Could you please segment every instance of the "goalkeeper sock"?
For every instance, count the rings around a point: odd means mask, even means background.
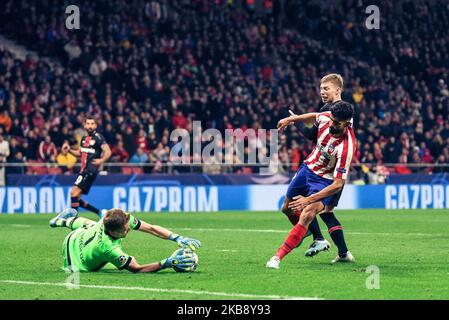
[[[281,260],[297,246],[301,241],[305,235],[307,231],[307,228],[306,228],[300,224],[296,224],[293,228],[289,234],[283,245],[280,247],[275,255],[281,259]]]
[[[323,220],[326,224],[329,230],[328,230],[331,237],[338,249],[338,253],[340,257],[345,257],[348,250],[344,237],[343,229],[340,223],[335,216],[333,212],[327,212],[320,215]]]
[[[74,218],[68,218],[65,222],[65,227],[66,227],[72,230],[75,230],[81,227],[86,226],[91,224],[95,224],[95,222],[89,219],[84,218],[80,217],[76,217]]]
[[[66,220],[64,219],[58,218],[57,220],[56,218],[55,225],[57,227],[66,227]]]
[[[78,209],[80,205],[80,198],[76,197],[71,197],[71,208],[74,208],[72,209],[78,210]]]
[[[98,215],[99,215],[100,210],[93,206],[88,203],[88,202],[81,199],[80,198],[79,205],[79,206]]]

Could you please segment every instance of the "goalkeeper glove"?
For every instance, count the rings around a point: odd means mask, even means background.
[[[169,240],[175,241],[181,247],[188,248],[193,251],[194,251],[200,248],[201,246],[201,242],[198,240],[181,236],[173,233],[169,235]]]
[[[192,265],[195,261],[192,254],[180,254],[177,249],[173,255],[165,259],[164,259],[159,262],[161,267],[161,269],[171,268],[176,267],[182,270],[188,270]]]

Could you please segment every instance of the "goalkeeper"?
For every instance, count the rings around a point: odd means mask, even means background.
[[[163,239],[173,240],[181,247],[189,248],[193,251],[201,246],[200,241],[175,234],[162,227],[145,223],[120,209],[114,208],[107,211],[104,217],[97,222],[78,216],[78,212],[71,208],[65,210],[50,221],[50,227],[66,227],[72,230],[63,243],[62,249],[64,261],[63,269],[70,272],[83,271],[97,271],[104,267],[107,263],[111,263],[120,270],[124,269],[136,273],[142,273],[153,272],[168,268],[175,267],[188,272],[195,262],[192,254],[185,254],[173,255],[160,261],[142,265],[133,257],[125,253],[121,247],[121,243],[131,229],[149,233]]]

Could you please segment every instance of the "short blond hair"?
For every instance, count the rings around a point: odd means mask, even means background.
[[[320,83],[329,82],[330,82],[337,86],[338,87],[343,91],[344,82],[342,76],[339,74],[333,73],[325,76],[321,79]]]

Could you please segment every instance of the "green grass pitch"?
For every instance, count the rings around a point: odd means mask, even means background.
[[[336,254],[335,246],[313,258],[304,258],[304,251],[311,241],[308,237],[301,247],[295,250],[282,261],[280,270],[265,269],[265,263],[282,243],[291,227],[287,219],[280,212],[155,213],[135,215],[148,222],[166,227],[177,233],[199,239],[203,245],[199,252],[200,263],[197,272],[185,274],[167,270],[152,274],[136,274],[110,269],[95,273],[81,273],[79,277],[80,289],[69,289],[64,285],[68,275],[62,271],[61,244],[69,230],[64,228],[52,229],[47,224],[52,215],[0,215],[0,299],[196,299],[261,299],[284,298],[355,299],[449,299],[449,214],[448,210],[407,210],[401,211],[373,210],[338,211],[337,216],[343,224],[348,245],[357,262],[353,264],[329,264]],[[152,262],[168,256],[177,248],[176,244],[139,232],[131,232],[123,244],[124,250],[137,258],[140,263]],[[366,267],[376,265],[380,271],[380,289],[367,289],[366,282],[370,274],[366,273]],[[323,223],[319,221],[324,235],[330,240]],[[81,212],[81,216],[96,219],[94,215]]]

